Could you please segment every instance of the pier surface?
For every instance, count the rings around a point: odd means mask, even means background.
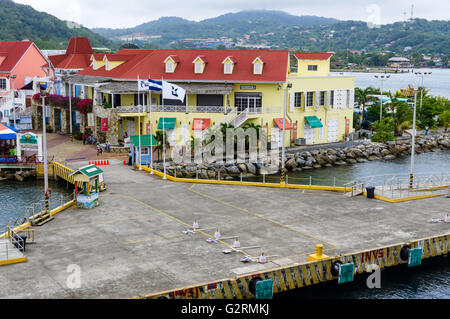
[[[124,166],[117,160],[111,160],[111,166],[102,166],[108,190],[100,195],[100,206],[92,210],[69,209],[55,216],[54,220],[36,229],[36,244],[27,245],[26,263],[0,267],[0,298],[128,298],[233,277],[247,273],[306,261],[308,255],[313,253],[317,244],[324,244],[324,253],[330,256],[376,248],[450,232],[450,223],[430,223],[429,219],[444,218],[448,210],[450,198],[439,197],[393,204],[361,197],[348,198],[342,193],[321,191],[178,183],[162,180],[147,173]],[[244,254],[235,252],[230,254],[222,253],[233,245],[234,238],[208,244],[207,239],[213,236],[217,226],[223,237],[238,236],[242,247],[257,246],[262,248],[244,250],[251,256],[258,257],[262,251],[267,256],[274,256],[268,264],[246,263],[240,261]],[[191,234],[182,233],[196,221],[206,231]],[[80,288],[69,289],[73,282],[78,268],[80,272]],[[77,168],[86,163],[70,164]]]

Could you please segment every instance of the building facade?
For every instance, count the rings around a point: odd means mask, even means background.
[[[191,137],[200,138],[209,127],[219,127],[223,123],[237,127],[253,124],[266,130],[269,141],[278,145],[282,139],[283,119],[283,105],[286,109],[286,146],[297,144],[315,144],[341,141],[353,131],[354,79],[350,77],[337,77],[330,75],[330,60],[332,53],[296,53],[297,72],[290,72],[289,51],[249,50],[145,50],[126,49],[110,55],[92,55],[92,65],[74,75],[63,77],[64,89],[69,84],[81,87],[76,96],[93,100],[93,111],[80,126],[82,131],[87,127],[100,139],[105,139],[115,146],[124,139],[124,135],[153,134],[164,127],[171,145],[191,143]],[[137,79],[166,80],[184,88],[187,94],[184,101],[162,100],[161,91],[138,91]]]

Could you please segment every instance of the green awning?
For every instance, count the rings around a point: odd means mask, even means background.
[[[141,141],[141,145],[142,147],[151,146],[157,146],[157,143],[153,135],[141,135],[140,137]],[[135,146],[139,147],[139,135],[131,135],[130,138],[132,142]]]
[[[319,128],[323,127],[323,125],[319,119],[318,120],[317,116],[306,116],[305,118],[312,128]]]
[[[160,118],[157,129],[160,130],[172,130],[175,128],[176,118],[167,118],[161,117],[163,118]]]
[[[71,173],[69,176],[70,177],[72,176],[80,173],[87,177],[91,179],[103,173],[103,170],[94,165],[90,165],[83,167]]]

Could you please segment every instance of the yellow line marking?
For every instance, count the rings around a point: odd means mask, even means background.
[[[294,274],[296,279],[297,285],[298,288],[303,287],[303,281],[300,274],[299,269],[298,265],[297,267],[296,265],[294,268]]]
[[[121,244],[127,245],[139,243],[152,241],[155,240],[164,239],[168,239],[185,236],[184,234],[174,234],[176,235],[162,236],[161,236],[150,238],[134,241],[124,242]]]
[[[305,265],[302,265],[301,267],[303,276],[306,286],[312,285],[311,284],[311,283],[309,275]]]
[[[4,260],[0,261],[0,266],[3,266],[13,264],[25,262],[27,261],[27,258],[25,257],[20,257],[20,258]]]
[[[162,215],[166,216],[166,217],[175,221],[189,228],[193,227],[192,226],[175,217],[156,208],[152,207],[152,206],[141,201],[128,195],[116,194],[118,195],[111,195],[109,196],[114,196],[126,198],[133,200],[141,204],[142,205],[147,207],[157,212]],[[215,237],[203,231],[196,231],[196,233],[200,233],[208,238]],[[233,248],[232,245],[218,239],[216,241],[230,248]],[[239,251],[245,255],[250,256],[249,254],[242,250]]]
[[[156,213],[152,214],[138,216],[134,216],[126,218],[121,218],[108,220],[102,221],[93,222],[90,224],[97,225],[104,224],[113,223],[117,222],[122,221],[132,220],[141,219],[153,216],[160,215],[160,213]]]
[[[340,247],[336,245],[309,234],[298,230],[290,226],[286,225],[283,224],[279,222],[250,211],[244,208],[242,208],[232,204],[213,197],[209,195],[199,192],[193,189],[194,185],[194,184],[189,187],[189,191],[190,191],[199,195],[215,201],[224,205],[246,213],[277,225],[290,230],[301,234],[308,237],[312,238],[316,240],[327,244],[335,248],[339,248]]]

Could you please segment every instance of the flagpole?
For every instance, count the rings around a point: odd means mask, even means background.
[[[141,164],[142,166],[141,155],[141,138],[140,121],[140,79],[138,74],[138,123],[139,141],[139,170],[142,170]]]
[[[165,180],[167,179],[166,174],[166,158],[165,139],[165,124],[164,117],[161,118],[163,118],[163,159],[164,175],[163,179]],[[163,81],[164,83],[163,76],[162,76],[162,115],[164,116],[164,86]]]
[[[149,97],[148,101],[150,117],[150,136],[151,144],[150,148],[151,160],[151,175],[153,175],[153,143],[152,145],[153,137],[152,120],[151,107],[152,109],[151,100],[151,90],[149,90]],[[148,78],[151,79],[150,75],[149,74]]]

